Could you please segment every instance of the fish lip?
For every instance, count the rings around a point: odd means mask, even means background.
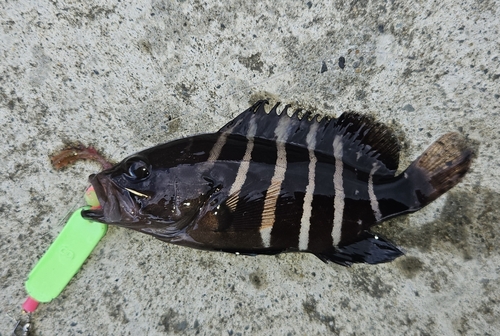
[[[92,186],[93,187],[99,203],[99,205],[86,210],[82,210],[82,217],[87,219],[101,222],[105,222],[104,212],[104,208],[107,207],[108,201],[105,190],[102,184],[96,174],[91,174],[89,177],[89,181]]]
[[[124,211],[124,207],[120,206],[119,195],[121,192],[123,194],[122,188],[118,186],[111,180],[106,178],[102,178],[99,174],[93,174],[89,176],[89,181],[94,188],[97,197],[99,202],[99,207],[94,207],[90,209],[82,211],[82,216],[88,219],[108,224],[117,224],[131,217],[131,216]],[[123,201],[127,203],[127,200]]]
[[[82,210],[81,214],[83,218],[94,221],[103,222],[104,222],[104,214],[102,210],[102,208],[92,207],[94,208],[83,210]]]
[[[89,181],[93,187],[99,202],[99,207],[102,209],[108,201],[105,190],[101,182],[96,174],[93,174],[89,176]]]

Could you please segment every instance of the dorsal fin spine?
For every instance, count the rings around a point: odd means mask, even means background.
[[[278,101],[272,108],[269,113],[269,114],[273,114],[273,113],[277,115],[278,114],[277,109],[279,105],[281,105],[280,101],[279,103]]]
[[[252,106],[251,110],[253,110],[253,113],[266,113],[265,110],[265,105],[269,104],[268,100],[259,100]]]
[[[285,105],[281,113],[282,116],[283,114],[283,116],[288,114],[288,110],[291,106],[292,105],[289,104]],[[297,112],[298,111],[294,111],[293,115],[292,113],[292,118],[294,117]]]

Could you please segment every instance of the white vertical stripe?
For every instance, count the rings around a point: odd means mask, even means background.
[[[209,157],[207,160],[209,163],[213,163],[217,160],[220,155],[221,151],[227,140],[228,135],[231,133],[236,125],[233,125],[233,126],[227,129],[222,133],[220,135],[216,142],[211,150]]]
[[[373,181],[373,177],[374,173],[378,170],[379,166],[375,162],[369,176],[368,185],[368,192],[370,200],[371,207],[375,217],[376,221],[380,221],[382,217],[382,215],[380,211],[379,206],[378,200],[374,192]]]
[[[217,160],[221,152],[221,151],[227,140],[229,133],[225,132],[224,132],[218,137],[217,141],[212,148],[210,152],[209,158],[206,160],[211,163]]]
[[[287,166],[285,143],[288,137],[289,127],[291,119],[286,115],[281,117],[276,128],[275,133],[277,137],[276,143],[277,147],[277,159],[273,176],[271,180],[271,185],[267,192],[264,204],[264,209],[262,217],[262,221],[260,231],[263,244],[264,247],[270,247],[272,229],[274,225],[275,219],[276,203],[281,189],[281,185],[284,179]]]
[[[312,213],[312,204],[315,185],[315,171],[317,160],[314,152],[316,144],[316,134],[318,126],[318,122],[313,122],[310,127],[310,129],[306,138],[307,147],[309,151],[308,181],[308,184],[306,188],[303,205],[303,210],[299,238],[299,250],[307,250],[309,242],[310,220]]]
[[[345,197],[343,183],[343,148],[342,137],[338,135],[334,137],[333,148],[335,160],[335,171],[333,179],[335,192],[334,201],[334,214],[332,234],[333,241],[333,245],[337,246],[340,241],[341,237],[341,233],[343,218],[343,214],[345,203]]]
[[[254,138],[257,128],[256,121],[253,115],[249,122],[249,128],[246,136],[248,141],[245,153],[241,163],[240,164],[235,180],[232,185],[230,190],[229,195],[233,195],[233,194],[241,189],[246,179],[250,163],[251,158],[251,154],[254,146]]]
[[[233,126],[220,134],[216,142],[213,146],[211,150],[208,158],[206,162],[201,166],[201,170],[203,171],[207,171],[213,168],[215,162],[219,157],[222,150],[227,141],[227,138],[230,134],[234,128],[234,126]]]

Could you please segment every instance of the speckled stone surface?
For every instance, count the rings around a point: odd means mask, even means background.
[[[405,250],[407,255],[392,263],[375,266],[361,265],[345,268],[332,264],[326,265],[310,254],[249,257],[207,252],[168,245],[140,233],[112,227],[66,290],[53,302],[41,305],[33,317],[35,335],[161,335],[165,334],[248,335],[500,335],[500,178],[499,101],[500,89],[499,6],[496,1],[374,1],[267,1],[256,4],[245,1],[145,1],[25,1],[0,2],[0,151],[2,166],[0,177],[0,335],[10,335],[26,294],[23,285],[29,271],[61,230],[65,216],[82,203],[88,175],[100,169],[95,163],[81,162],[60,172],[52,169],[48,155],[75,141],[93,145],[114,160],[158,143],[201,132],[214,132],[261,96],[335,116],[348,109],[369,113],[394,128],[403,143],[400,165],[404,168],[440,135],[451,130],[463,133],[478,153],[471,171],[457,188],[418,213],[386,223],[374,231],[385,234]],[[345,68],[339,68],[339,57],[345,57]]]

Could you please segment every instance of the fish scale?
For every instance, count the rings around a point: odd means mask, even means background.
[[[130,156],[115,166],[89,177],[102,208],[83,211],[83,216],[103,223],[126,227],[152,235],[167,242],[200,249],[251,254],[274,254],[284,252],[310,252],[322,259],[344,265],[360,262],[375,264],[390,261],[402,255],[402,251],[390,241],[371,231],[373,226],[391,217],[419,210],[457,184],[469,169],[473,154],[457,133],[447,133],[433,144],[400,175],[395,176],[399,161],[400,144],[389,128],[370,117],[352,112],[346,112],[336,119],[320,118],[305,112],[301,119],[296,111],[290,118],[287,105],[279,115],[277,103],[268,113],[265,109],[266,101],[259,101],[215,133],[194,136],[159,145]]]

